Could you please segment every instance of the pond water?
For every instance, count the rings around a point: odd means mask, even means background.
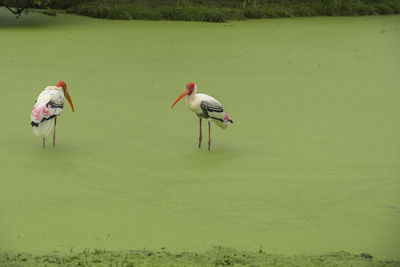
[[[254,251],[260,248],[269,253],[287,254],[315,254],[344,250],[355,254],[368,253],[380,259],[400,260],[400,123],[399,118],[400,16],[350,17],[326,17],[237,21],[217,24],[209,23],[158,21],[109,21],[64,14],[53,17],[32,13],[17,20],[4,9],[0,9],[0,115],[1,119],[0,156],[0,250],[42,253],[53,251],[69,252],[92,248],[116,250],[166,248],[171,251],[204,251],[216,245]],[[66,82],[75,106],[75,113],[66,105],[57,123],[57,146],[52,148],[49,136],[46,149],[42,149],[40,138],[33,136],[28,119],[37,95],[48,85],[55,85],[60,79]],[[170,106],[188,82],[196,82],[199,92],[209,94],[221,101],[235,123],[225,130],[212,126],[212,145],[210,153],[206,148],[206,124],[203,124],[204,147],[197,149],[198,120],[181,100],[171,111]]]

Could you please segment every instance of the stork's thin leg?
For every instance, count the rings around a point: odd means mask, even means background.
[[[202,118],[199,118],[200,131],[199,140],[199,149],[201,147],[202,135]]]
[[[54,119],[54,126],[53,141],[53,146],[55,146],[56,131],[56,116]]]
[[[208,122],[209,136],[208,146],[208,150],[210,150],[211,140],[210,133],[210,129],[211,125],[209,120]]]
[[[45,137],[43,137],[43,148],[45,148]]]

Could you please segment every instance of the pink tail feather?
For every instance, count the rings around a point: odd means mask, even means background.
[[[224,120],[227,122],[229,122],[233,124],[233,122],[230,118],[226,111],[224,111],[225,113]]]
[[[42,105],[40,106],[36,104],[35,104],[32,111],[31,116],[31,120],[37,123],[41,122],[44,117],[48,117],[50,114],[50,110],[46,105]]]

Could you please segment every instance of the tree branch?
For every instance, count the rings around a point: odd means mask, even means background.
[[[5,6],[9,11],[18,16],[15,18],[19,18],[21,15],[23,10],[24,12],[25,8],[17,8],[17,10],[15,11],[10,8],[11,7]]]

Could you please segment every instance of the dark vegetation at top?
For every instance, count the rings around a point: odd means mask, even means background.
[[[65,5],[61,8],[67,8],[67,12],[95,17],[113,19],[168,20],[202,21],[215,22],[223,22],[229,20],[240,20],[256,18],[271,18],[286,17],[309,16],[350,16],[384,14],[396,14],[400,13],[400,0],[118,0],[97,0],[93,1],[73,0],[69,0],[75,4],[68,7]]]
[[[29,9],[32,8],[47,8],[55,1],[59,1],[57,0],[0,0],[0,7],[4,7],[17,16],[17,18],[20,17],[23,12],[28,13]]]
[[[175,20],[196,21],[223,22],[229,20],[239,20],[259,18],[299,17],[318,16],[344,16],[375,15],[400,14],[400,0],[0,0],[0,6],[4,6],[8,2],[8,7],[21,8],[21,3],[25,3],[26,8],[37,7],[41,7],[66,10],[69,13],[84,15],[99,18],[129,20],[133,19],[144,20]]]

